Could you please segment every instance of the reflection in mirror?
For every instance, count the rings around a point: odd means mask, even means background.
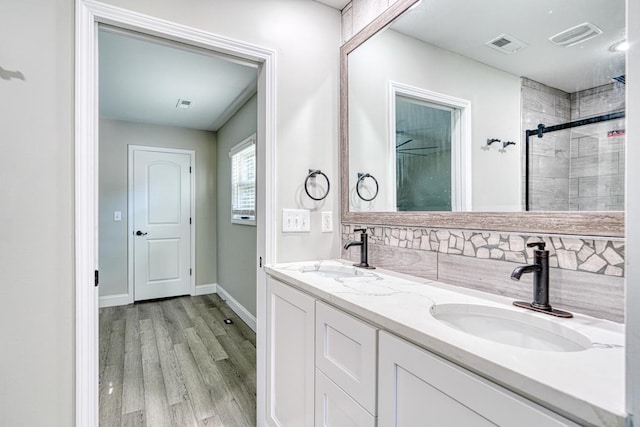
[[[397,211],[450,211],[452,204],[451,174],[452,128],[455,124],[454,116],[458,112],[453,108],[395,94],[395,113],[396,138],[395,142]]]
[[[624,204],[624,85],[625,53],[614,49],[625,36],[624,0],[531,0],[516,2],[509,0],[474,1],[454,0],[424,0],[348,54],[348,178],[349,210],[355,212],[436,211],[567,211],[622,211]],[[363,200],[356,192],[359,171],[376,176],[379,194],[371,201]],[[566,128],[526,138],[526,130],[535,131],[541,123],[547,129]],[[360,183],[360,193],[371,194],[377,189],[371,179]]]

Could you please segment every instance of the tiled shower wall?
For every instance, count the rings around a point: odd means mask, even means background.
[[[571,149],[570,133],[565,130],[546,134],[541,139],[534,136],[530,137],[530,143],[531,165],[529,182],[530,210],[570,210],[569,195],[570,147]],[[525,138],[524,134],[526,130],[533,130],[541,123],[547,126],[553,126],[571,121],[571,99],[570,94],[526,78],[521,78],[521,113],[522,145],[524,150]]]
[[[624,119],[544,134],[543,138],[531,137],[530,210],[624,210]],[[535,129],[539,123],[550,126],[624,110],[625,98],[624,85],[618,82],[570,94],[522,77],[522,132],[528,129]],[[612,136],[607,133],[611,130],[623,131]]]
[[[625,246],[623,239],[601,239],[566,236],[561,237],[484,231],[455,230],[371,225],[366,225],[370,238],[369,252],[371,265],[443,282],[525,300],[532,300],[532,284],[530,275],[526,275],[518,282],[510,279],[511,272],[518,264],[533,263],[533,249],[526,247],[526,243],[544,241],[550,253],[551,304],[565,309],[619,322],[624,321],[624,268]],[[359,234],[352,231],[363,224],[342,224],[342,243],[359,239]],[[356,248],[341,252],[343,258],[358,261],[360,251]]]
[[[592,134],[585,135],[578,132],[571,132],[571,163],[569,195],[572,209],[583,210],[624,210],[625,154],[625,138],[624,118],[584,127],[593,130]],[[571,120],[573,121],[625,110],[625,84],[615,82],[609,84],[571,94]],[[610,135],[607,131],[613,131]]]

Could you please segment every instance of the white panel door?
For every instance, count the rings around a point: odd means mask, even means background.
[[[267,381],[266,412],[268,425],[272,427],[314,427],[314,339],[315,299],[293,288],[267,276]]]
[[[191,156],[187,153],[165,152],[136,149],[132,151],[133,161],[132,185],[133,241],[133,252],[134,300],[140,300],[190,294],[191,289],[191,183],[190,168]]]

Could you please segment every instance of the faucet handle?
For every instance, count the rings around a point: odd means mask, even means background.
[[[365,233],[367,232],[367,229],[365,228],[358,228],[354,229],[354,232],[358,232]]]
[[[531,242],[526,244],[527,247],[537,247],[537,251],[538,250],[542,251],[545,250],[545,242]]]

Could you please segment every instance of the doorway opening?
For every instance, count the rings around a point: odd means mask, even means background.
[[[255,324],[261,328],[260,301],[264,301],[264,293],[260,291],[265,276],[258,261],[272,262],[274,254],[275,231],[265,225],[272,224],[274,192],[273,172],[274,158],[274,134],[275,52],[211,34],[95,2],[79,0],[76,12],[76,174],[76,386],[76,425],[96,425],[98,421],[98,308],[99,294],[97,285],[99,250],[99,206],[98,202],[99,184],[97,166],[100,158],[98,140],[99,123],[98,104],[98,74],[96,65],[98,56],[98,24],[107,24],[120,30],[128,30],[144,36],[159,36],[167,41],[180,43],[186,47],[243,62],[253,62],[257,67],[257,93],[255,100],[257,113],[256,135],[256,154],[258,174],[256,192],[257,204],[255,265],[257,308]],[[258,366],[257,373],[258,390],[264,387],[263,368]],[[260,353],[262,334],[258,333],[256,347]],[[258,420],[263,405],[258,402]],[[258,401],[264,394],[258,391]],[[109,219],[115,218],[113,211]],[[259,366],[262,358],[257,357]]]

